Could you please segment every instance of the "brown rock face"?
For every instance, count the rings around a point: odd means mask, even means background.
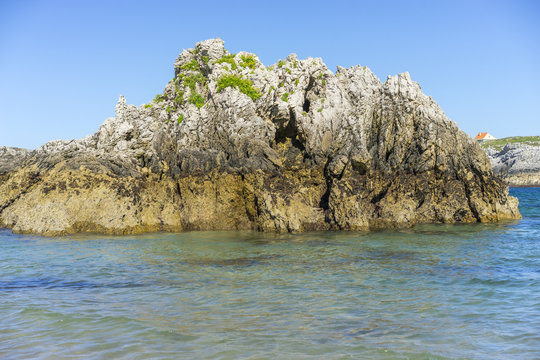
[[[340,68],[333,75],[319,59],[298,60],[294,54],[266,69],[255,55],[243,52],[235,55],[226,51],[220,39],[203,41],[181,54],[175,64],[175,75],[162,94],[149,104],[138,107],[127,105],[122,96],[117,106],[115,118],[107,119],[95,134],[79,140],[51,142],[32,152],[18,157],[0,171],[0,225],[14,231],[54,235],[85,231],[120,234],[156,231],[254,229],[265,231],[364,230],[386,227],[407,227],[419,223],[453,223],[486,222],[520,218],[516,199],[508,195],[508,187],[494,175],[485,153],[447,117],[431,98],[424,95],[407,73],[391,77],[383,84],[365,67]]]

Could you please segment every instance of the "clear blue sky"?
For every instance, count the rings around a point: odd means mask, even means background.
[[[34,148],[50,140],[78,138],[95,132],[106,117],[113,116],[119,94],[125,95],[128,102],[138,105],[150,101],[173,76],[173,62],[182,49],[192,47],[196,42],[215,37],[224,39],[228,50],[235,52],[244,50],[256,53],[267,66],[294,52],[300,57],[322,57],[332,71],[337,66],[367,65],[383,82],[387,75],[407,71],[459,126],[469,134],[487,130],[497,137],[520,135],[540,135],[540,1],[354,1],[346,2],[290,1],[246,2],[224,1],[26,1],[0,0],[0,145]]]

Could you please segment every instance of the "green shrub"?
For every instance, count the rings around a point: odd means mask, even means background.
[[[295,86],[297,86],[299,83],[299,79],[295,79],[294,84],[295,82]]]
[[[169,115],[170,114],[172,110],[173,109],[169,106],[166,107],[166,111]]]
[[[273,90],[274,92],[275,88],[274,86],[271,86],[268,92],[269,95]]]
[[[230,55],[225,55],[221,58],[215,61],[215,64],[219,64],[226,63],[230,64],[232,70],[236,70],[237,69],[237,65],[234,59],[235,55],[236,54],[228,54]]]
[[[184,116],[182,113],[177,119],[177,124],[179,124],[184,120]]]
[[[193,60],[187,63],[180,67],[182,70],[195,71],[200,71],[199,65],[195,59],[193,59]]]
[[[207,56],[202,56],[202,62],[203,60],[204,64],[208,64],[209,60],[209,57]]]
[[[284,86],[284,82],[281,82],[279,85],[280,88]]]
[[[288,99],[289,93],[285,93],[281,96],[281,100],[286,101],[284,102],[288,102]]]
[[[326,80],[323,79],[322,81],[322,85],[325,86],[326,84]]]
[[[199,109],[203,106],[205,102],[205,98],[201,95],[196,92],[196,84],[206,85],[207,79],[199,72],[196,73],[191,73],[187,75],[181,74],[184,76],[178,76],[175,82],[175,87],[177,91],[177,94],[174,101],[180,105],[184,103],[184,91],[180,91],[180,82],[183,82],[183,86],[187,86],[190,90],[190,94],[188,100],[191,103],[196,105]]]
[[[281,60],[279,60],[277,65],[279,69],[280,68],[282,67],[287,64],[283,61]]]
[[[158,103],[164,101],[164,96],[160,94],[157,94],[153,100],[154,102]]]
[[[195,91],[196,87],[197,82],[198,83],[202,85],[206,84],[207,79],[200,73],[195,73],[197,74],[192,74],[185,76],[184,83],[187,86],[193,91]]]
[[[322,112],[322,110],[324,109],[320,108],[319,107],[318,112]]]
[[[225,74],[218,80],[217,84],[218,86],[217,91],[220,92],[228,87],[236,87],[241,92],[247,95],[254,101],[258,99],[261,95],[260,91],[253,87],[253,83],[250,79],[245,79],[238,75],[229,74]]]
[[[240,57],[241,59],[240,67],[241,65],[243,68],[247,67],[251,69],[255,69],[256,67],[256,61],[253,55],[249,54],[251,55],[243,55]]]
[[[181,91],[177,89],[177,94],[174,100],[177,103],[181,105],[184,101],[183,97],[184,95],[184,91]]]
[[[307,114],[307,112],[303,111],[302,114],[304,116],[308,115]]]
[[[289,68],[285,68],[286,72],[289,74],[291,74],[291,70]]]
[[[297,66],[297,62],[295,60],[293,63],[293,66],[296,70]]]
[[[145,104],[144,107],[145,109],[150,108],[154,105],[150,104]]]
[[[188,101],[193,104],[199,109],[203,106],[205,102],[205,98],[201,95],[195,92],[191,92],[190,96]]]

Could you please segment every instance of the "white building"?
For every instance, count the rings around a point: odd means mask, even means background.
[[[487,132],[479,132],[474,139],[480,142],[487,140],[495,140],[496,138],[492,135]]]

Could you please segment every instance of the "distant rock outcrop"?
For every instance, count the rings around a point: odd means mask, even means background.
[[[534,145],[515,143],[508,143],[501,150],[497,150],[491,147],[486,147],[486,152],[491,162],[493,168],[494,174],[501,177],[512,186],[540,186],[540,146]]]
[[[139,106],[128,105],[122,96],[116,108],[116,117],[107,119],[95,134],[79,140],[50,142],[28,155],[19,166],[0,175],[0,225],[18,231],[52,235],[88,231],[122,234],[146,231],[200,229],[256,229],[265,231],[354,230],[409,226],[419,223],[489,222],[520,217],[516,199],[508,195],[508,186],[494,176],[488,159],[479,146],[447,118],[433,99],[423,94],[419,85],[406,73],[390,77],[383,84],[367,67],[338,68],[334,75],[319,58],[299,59],[293,54],[268,68],[261,63],[256,55],[245,52],[230,54],[220,39],[199,42],[194,49],[184,50],[175,62],[175,76],[151,103]]]

